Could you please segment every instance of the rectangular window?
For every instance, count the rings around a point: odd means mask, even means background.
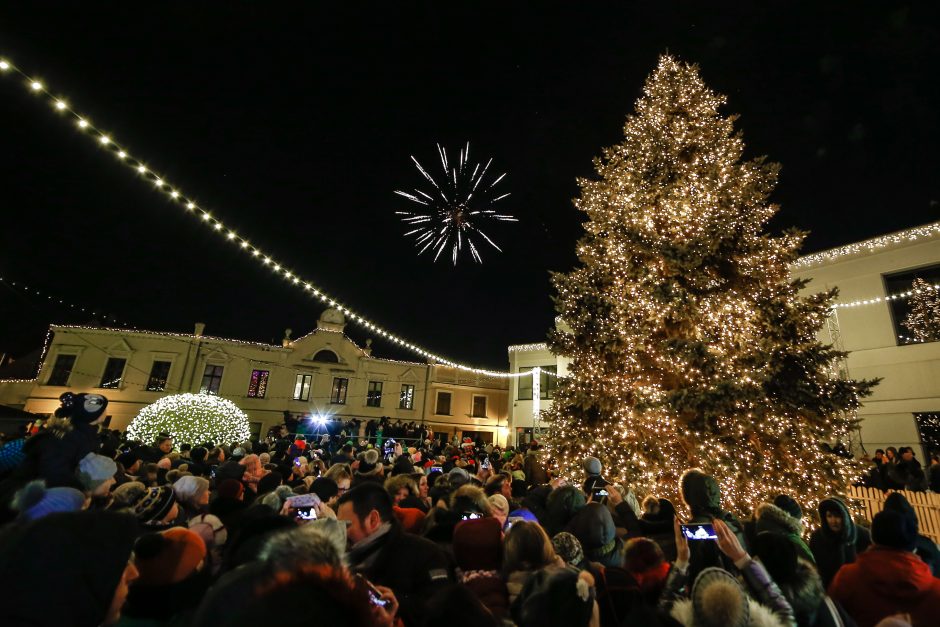
[[[109,389],[115,389],[119,387],[121,382],[126,363],[126,359],[122,358],[118,358],[110,357],[107,362],[105,368],[99,387]]]
[[[487,397],[480,395],[473,395],[472,417],[481,418],[487,417],[486,411],[487,401]]]
[[[383,382],[379,381],[369,381],[366,401],[366,405],[370,407],[381,407],[381,402],[383,386]]]
[[[940,283],[940,265],[936,265],[883,276],[886,295],[909,294],[911,295],[889,300],[897,345],[903,345],[940,341],[940,291],[931,288]]]
[[[399,409],[414,410],[414,398],[415,386],[411,384],[402,384],[401,388]]]
[[[220,365],[213,365],[207,364],[204,373],[200,390],[201,393],[213,395],[217,395],[220,388],[224,367]]]
[[[554,392],[557,386],[557,377],[553,376],[557,371],[557,365],[541,366],[540,385],[540,400],[553,400]],[[517,400],[532,400],[533,394],[533,383],[531,375],[518,377],[518,396]],[[534,367],[524,367],[519,369],[519,373],[527,373],[532,371]]]
[[[151,370],[146,389],[149,391],[163,391],[166,389],[171,362],[167,361],[154,361]]]
[[[451,415],[451,402],[452,396],[451,392],[439,391],[437,394],[435,414],[442,415]]]
[[[252,370],[247,395],[248,397],[257,398],[265,398],[268,382],[269,372],[268,370]]]
[[[336,404],[345,404],[346,402],[348,387],[348,379],[344,378],[334,377],[331,393],[331,403]]]
[[[295,380],[295,385],[293,395],[293,400],[309,401],[309,397],[312,380],[312,375],[308,374],[297,374]]]
[[[67,386],[73,368],[76,360],[76,355],[58,355],[54,364],[49,378],[47,384],[54,386]]]

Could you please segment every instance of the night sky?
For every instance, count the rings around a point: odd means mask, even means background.
[[[805,253],[936,220],[940,211],[940,92],[937,3],[789,2],[740,3],[732,10],[660,3],[427,2],[415,3],[318,3],[148,3],[8,3],[0,9],[0,52],[35,77],[241,234],[347,305],[428,349],[465,363],[505,369],[507,344],[543,340],[554,316],[547,271],[571,269],[582,216],[572,206],[577,177],[592,175],[591,159],[621,137],[623,123],[662,51],[699,63],[706,83],[729,98],[725,113],[738,113],[749,156],[765,155],[784,166],[774,200],[783,206],[770,229],[796,226],[810,230]],[[3,225],[0,229],[0,275],[148,329],[188,332],[201,320],[211,335],[278,342],[287,326],[298,336],[312,329],[322,307],[256,263],[143,182],[31,95],[17,79],[0,78],[0,178]],[[438,141],[454,151],[469,140],[476,158],[493,157],[509,196],[503,207],[521,220],[487,230],[506,252],[484,251],[484,265],[418,256],[394,211],[408,206],[393,190],[421,183],[409,155],[433,164]],[[88,323],[85,317],[0,283],[0,351],[20,355],[42,344],[48,323]],[[411,357],[376,341],[376,355]],[[351,324],[347,332],[360,342],[369,334]]]

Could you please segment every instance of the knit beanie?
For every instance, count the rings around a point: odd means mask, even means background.
[[[601,462],[598,458],[591,456],[584,458],[582,465],[585,472],[589,475],[601,475],[602,471],[602,466]]]
[[[916,519],[895,510],[884,510],[875,515],[872,521],[871,536],[874,543],[881,546],[907,551],[913,551],[915,547],[918,533]]]
[[[194,504],[198,502],[203,494],[209,490],[210,486],[209,481],[205,478],[188,475],[180,478],[171,486],[177,498],[180,502],[187,502]]]
[[[404,508],[397,506],[393,506],[393,514],[400,524],[406,533],[410,533],[419,534],[423,525],[426,516],[424,512],[416,508]]]
[[[90,424],[99,418],[105,410],[108,404],[108,399],[101,395],[84,393],[78,394],[67,392],[59,396],[60,406],[55,412],[56,417],[67,418],[74,424]]]
[[[70,487],[64,487],[46,488],[45,480],[33,480],[27,484],[15,494],[12,503],[12,508],[20,512],[20,519],[28,521],[39,519],[49,514],[60,512],[75,512],[81,510],[85,502],[85,495],[78,490]]]
[[[506,498],[501,494],[494,494],[488,497],[488,498],[492,511],[502,516],[508,516],[510,510],[510,506]]]
[[[784,494],[780,494],[773,499],[773,504],[775,505],[797,520],[801,520],[803,514],[800,505],[791,497]]]
[[[159,486],[150,488],[140,495],[133,505],[135,515],[140,523],[145,525],[161,523],[164,517],[170,512],[175,501],[173,490],[170,486]]]
[[[212,514],[201,514],[191,518],[188,524],[190,530],[198,534],[203,540],[208,550],[223,546],[227,540],[227,529],[218,517]]]
[[[454,488],[458,488],[470,482],[470,474],[462,468],[458,467],[454,467],[448,474],[450,481],[450,485]]]
[[[904,495],[898,492],[894,492],[885,499],[883,506],[883,510],[893,510],[911,519],[913,522],[915,530],[919,533],[919,523],[916,512],[904,496]]]
[[[112,459],[92,452],[87,454],[79,463],[77,472],[78,478],[86,492],[91,492],[110,479],[113,478],[117,471],[117,465]]]
[[[222,481],[218,486],[217,490],[219,498],[226,498],[236,500],[242,496],[244,492],[244,485],[238,480],[229,478]]]
[[[502,563],[502,527],[494,517],[462,521],[454,527],[452,544],[454,556],[457,565],[463,572],[478,570],[498,570]]]
[[[190,529],[175,527],[162,532],[143,535],[138,540],[135,546],[135,565],[140,575],[135,585],[162,586],[177,583],[189,577],[206,557],[206,546],[201,536]]]
[[[0,474],[18,466],[27,458],[23,451],[23,447],[26,441],[25,438],[19,438],[8,442],[0,448]]]
[[[552,539],[552,543],[556,554],[563,559],[565,563],[573,566],[580,567],[584,561],[584,556],[583,549],[580,542],[572,533],[562,531],[556,534]]]
[[[271,471],[259,479],[257,490],[259,495],[268,494],[283,483],[283,477],[281,473],[277,471]]]
[[[172,460],[168,457],[163,457],[156,462],[157,468],[165,470],[170,470],[172,467]]]
[[[359,455],[359,465],[356,472],[361,475],[376,474],[381,471],[381,464],[379,464],[380,456],[379,452],[374,449],[369,449]]]
[[[287,498],[294,495],[294,493],[291,487],[286,485],[280,485],[271,492],[261,497],[261,504],[271,509],[276,513],[280,513],[281,509],[283,508],[284,502]]]

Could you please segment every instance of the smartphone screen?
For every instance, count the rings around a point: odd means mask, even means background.
[[[474,520],[483,518],[482,514],[472,512],[468,512],[461,516],[461,520]]]
[[[717,539],[717,536],[712,525],[707,523],[702,523],[698,524],[684,524],[680,525],[683,533],[688,540],[713,540]]]
[[[370,585],[368,590],[370,601],[373,605],[384,608],[387,607],[390,601],[386,599],[382,599],[374,587]]]
[[[303,521],[316,520],[318,516],[314,507],[302,507],[297,509],[295,515],[298,520],[305,520]]]

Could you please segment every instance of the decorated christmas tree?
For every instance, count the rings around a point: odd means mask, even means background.
[[[602,460],[607,478],[633,487],[638,493],[677,499],[681,472],[695,466],[714,476],[722,486],[725,507],[747,512],[770,495],[783,492],[799,497],[807,508],[826,496],[842,492],[859,471],[856,462],[824,453],[819,444],[843,439],[854,426],[853,412],[875,381],[838,380],[831,365],[842,354],[816,339],[828,315],[835,290],[806,297],[797,296],[807,282],[789,279],[788,264],[796,259],[804,234],[793,231],[778,237],[762,233],[777,207],[768,202],[779,168],[761,159],[742,160],[743,140],[733,129],[734,118],[718,114],[725,98],[706,88],[696,67],[664,55],[624,127],[624,140],[595,160],[597,178],[578,181],[582,192],[574,204],[586,214],[585,233],[577,245],[579,264],[570,272],[553,274],[557,312],[566,324],[549,337],[552,351],[570,359],[569,373],[556,390],[552,408],[543,415],[550,421],[547,455],[565,476],[579,476],[582,459],[590,454]]]
[[[127,428],[127,437],[150,445],[161,432],[171,435],[177,443],[189,443],[195,446],[210,442],[218,444],[244,441],[250,437],[248,417],[240,408],[231,401],[213,395],[184,393],[164,397],[142,409]]]
[[[910,300],[910,312],[902,323],[912,334],[915,342],[929,342],[940,341],[940,293],[929,283],[918,277],[913,281]]]

